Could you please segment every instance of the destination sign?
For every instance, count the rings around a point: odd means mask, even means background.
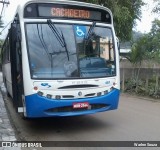
[[[24,12],[24,17],[27,18],[48,18],[65,19],[72,19],[87,20],[103,22],[111,23],[111,17],[110,13],[102,9],[92,8],[94,7],[88,7],[73,5],[60,4],[46,3],[48,4],[42,3],[31,3],[26,6]]]
[[[99,20],[100,22],[101,18],[101,12],[88,10],[79,9],[69,8],[53,7],[47,6],[49,7],[43,6],[39,6],[38,8],[39,16],[44,17],[49,17],[64,18],[68,18],[83,19],[93,19],[98,21]]]
[[[57,17],[61,17],[76,18],[89,19],[91,15],[91,12],[86,10],[72,9],[58,8],[53,8],[55,7],[51,8],[51,15]]]

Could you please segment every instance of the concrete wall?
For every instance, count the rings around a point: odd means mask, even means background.
[[[142,63],[140,67],[139,76],[140,79],[151,78],[155,75],[156,76],[158,75],[160,78],[160,64],[156,63],[155,63],[152,61],[146,61],[142,62]],[[121,82],[124,75],[125,80],[132,77],[133,76],[135,71],[137,72],[139,67],[138,65],[136,68],[127,60],[124,60],[120,61],[120,74]]]

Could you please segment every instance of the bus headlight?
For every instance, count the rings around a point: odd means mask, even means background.
[[[111,91],[115,88],[113,87],[111,87],[110,90]]]
[[[46,96],[48,99],[52,99],[52,95],[48,94]]]
[[[37,94],[40,96],[43,96],[44,93],[40,91],[39,90]]]
[[[57,99],[61,99],[61,96],[60,95],[56,95],[55,98]]]
[[[101,96],[102,94],[103,93],[99,92],[98,91],[97,96]]]
[[[103,94],[108,94],[108,90],[107,90],[103,92],[105,93]]]

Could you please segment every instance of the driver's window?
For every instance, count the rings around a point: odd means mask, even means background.
[[[108,61],[114,61],[114,55],[113,44],[112,39],[110,39],[106,37],[107,38],[101,38],[100,41],[100,55],[101,57],[106,59]]]

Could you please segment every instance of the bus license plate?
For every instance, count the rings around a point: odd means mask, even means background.
[[[83,102],[79,103],[73,103],[73,109],[86,108],[90,107],[89,106],[89,103],[87,102]]]

